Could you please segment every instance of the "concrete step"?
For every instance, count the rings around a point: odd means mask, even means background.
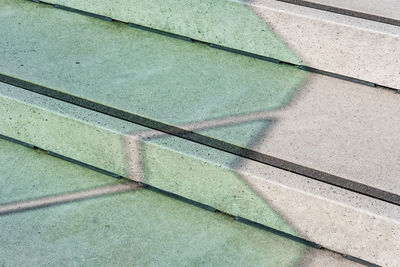
[[[51,156],[4,140],[0,140],[0,192],[0,239],[1,247],[0,254],[1,264],[5,266],[17,266],[79,265],[92,266],[105,265],[109,266],[122,265],[170,265],[179,266],[199,264],[204,265],[217,265],[298,266],[339,265],[356,266],[357,264],[329,251],[312,248],[305,245],[241,223],[221,214],[212,213],[182,202],[142,188],[134,183],[115,179]]]
[[[381,265],[395,266],[397,262],[395,255],[400,248],[400,207],[388,199],[381,200],[367,195],[369,191],[357,193],[344,189],[348,184],[335,186],[316,180],[320,172],[312,178],[284,170],[284,166],[274,166],[252,159],[249,150],[264,155],[271,153],[304,165],[341,175],[353,184],[357,182],[387,192],[396,198],[398,187],[396,161],[398,154],[394,148],[396,143],[396,95],[390,92],[306,72],[289,65],[281,65],[214,49],[198,43],[192,43],[131,28],[121,23],[102,21],[28,2],[3,2],[0,46],[4,48],[0,67],[1,79],[17,86],[0,83],[0,134],[37,146],[55,155],[86,164],[115,176],[121,176],[156,187],[232,215],[244,218],[327,248]],[[376,158],[391,170],[377,171],[370,164]],[[223,152],[220,144],[226,144],[237,151]],[[372,175],[381,175],[382,179],[373,181]],[[358,165],[355,156],[363,158]],[[375,155],[362,155],[363,150]],[[309,145],[322,142],[321,147]],[[193,137],[205,138],[193,142]],[[328,136],[327,142],[320,136]]]
[[[86,1],[48,0],[49,3],[62,5],[106,16],[121,21],[134,23],[199,40],[285,61],[351,77],[394,88],[400,89],[400,76],[398,71],[400,62],[400,30],[398,26],[366,19],[343,15],[335,13],[273,0],[261,0],[243,1],[239,0],[207,1],[184,0],[152,1],[147,0],[139,1],[128,0],[120,1],[110,6],[108,1]],[[383,18],[397,12],[395,1],[386,1],[376,6],[374,2],[368,3],[352,1],[347,1],[345,5],[361,11],[371,10],[371,5]],[[344,1],[334,1],[336,6],[342,6]],[[379,10],[388,10],[383,13]]]
[[[400,95],[387,91],[303,71],[291,66],[278,64],[214,49],[203,44],[191,43],[132,28],[124,24],[107,22],[28,2],[21,1],[19,5],[6,5],[10,11],[2,26],[4,34],[0,44],[4,48],[0,73],[30,82],[27,86],[23,81],[13,82],[35,91],[55,96],[60,99],[169,133],[280,168],[394,203],[400,205],[400,163],[399,138],[400,124],[396,123],[400,109],[398,102]],[[47,20],[60,22],[47,27],[43,27]],[[33,84],[45,86],[36,88]]]
[[[400,247],[399,238],[399,206],[384,202],[250,160],[186,140],[149,129],[57,100],[35,94],[19,88],[1,84],[1,114],[8,114],[1,122],[1,133],[35,145],[43,149],[101,168],[118,175],[154,186],[235,216],[239,216],[281,231],[319,244],[330,249],[375,263],[390,266],[396,263],[395,253]]]

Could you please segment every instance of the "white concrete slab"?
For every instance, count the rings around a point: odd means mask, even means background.
[[[400,95],[390,90],[377,89],[312,74],[307,82],[294,98],[292,102],[287,106],[265,114],[274,119],[274,124],[259,140],[254,146],[254,150],[258,151],[343,177],[395,193],[400,195],[400,140],[399,136],[400,130]]]
[[[305,65],[322,70],[356,78],[399,89],[400,85],[400,48],[400,27],[319,10],[271,0],[253,0],[251,7],[274,31],[303,61]]]

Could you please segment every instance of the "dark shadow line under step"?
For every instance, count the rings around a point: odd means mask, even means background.
[[[122,178],[121,176],[117,174],[106,170],[101,168],[96,167],[74,159],[69,157],[67,157],[51,151],[47,151],[48,154],[55,157],[62,159],[67,161],[84,167],[112,177],[118,179]]]
[[[171,192],[166,191],[156,187],[140,182],[139,181],[139,185],[140,185],[144,188],[157,193],[162,194],[171,198],[173,198],[191,205],[204,209],[208,211],[214,212],[218,211],[216,209],[210,206],[187,198],[176,194]]]
[[[387,24],[396,26],[400,26],[400,20],[385,17],[366,13],[347,9],[343,8],[335,7],[327,5],[301,0],[276,0],[278,1],[287,3],[306,7],[339,14],[354,17],[373,21]]]
[[[324,248],[322,246],[314,242],[309,241],[303,238],[289,234],[285,232],[278,230],[262,224],[256,222],[251,220],[249,220],[239,216],[235,216],[235,220],[252,226],[272,233],[276,235],[284,237],[289,239],[306,245],[312,247],[319,249],[320,249]]]
[[[36,149],[41,150],[50,155],[61,159],[84,167],[95,171],[112,177],[118,179],[122,178],[121,176],[117,174],[98,167],[79,161],[69,157],[67,157],[51,151],[43,149],[32,144],[27,143],[7,136],[0,134],[0,139],[2,139],[22,145],[32,149]]]
[[[112,107],[101,104],[87,99],[72,95],[53,89],[36,84],[6,75],[0,73],[0,82],[8,84],[36,93],[59,100],[113,117],[159,131],[197,143],[265,164],[287,171],[345,189],[370,197],[400,206],[400,195],[357,182],[335,175],[311,168],[279,158],[278,158],[220,140],[191,131],[187,130],[148,118]]]
[[[28,148],[35,149],[36,147],[32,144],[27,143],[10,137],[0,134],[0,139],[2,139],[12,142],[28,147]]]
[[[341,255],[345,258],[349,260],[366,266],[371,267],[381,267],[381,266],[367,261],[360,258],[345,254],[343,255]],[[336,253],[338,252],[332,251]]]
[[[66,11],[77,13],[82,15],[89,16],[94,18],[101,19],[107,21],[112,21],[112,18],[105,16],[96,14],[73,8],[57,4],[54,4],[54,7],[57,8],[62,9]]]

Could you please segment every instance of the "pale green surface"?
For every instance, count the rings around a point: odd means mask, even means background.
[[[191,265],[224,266],[228,265],[239,266],[295,266],[306,252],[306,246],[235,221],[222,215],[209,212],[146,190],[141,190],[117,195],[88,200],[0,217],[0,266],[133,266],[184,266]]]
[[[145,128],[78,107],[5,84],[0,84],[0,134],[20,140],[57,153],[118,174],[124,176],[128,176],[123,134],[127,132],[143,131]]]
[[[2,18],[0,46],[4,48],[0,62],[0,72],[14,76],[83,97],[156,120],[171,124],[178,125],[277,109],[287,104],[305,80],[306,73],[291,66],[275,64],[211,48],[201,44],[190,43],[131,28],[122,24],[106,22],[45,6],[27,2],[1,0],[1,14]],[[229,135],[224,137],[225,142],[235,140]]]
[[[25,147],[0,138],[0,204],[16,201],[19,201],[56,194],[84,190],[104,185],[119,183],[121,181],[99,173],[48,155],[42,152]]]
[[[206,42],[213,43],[270,57],[297,64],[302,64],[302,62],[287,46],[283,41],[281,41],[262,19],[257,16],[248,5],[246,0],[165,0],[161,1],[157,0],[113,0],[111,6],[109,1],[105,0],[51,0],[46,2],[59,4],[94,13],[103,15],[126,22],[130,22],[165,31],[189,37]]]

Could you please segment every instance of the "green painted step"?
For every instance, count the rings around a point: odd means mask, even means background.
[[[303,245],[248,226],[232,220],[168,198],[148,191],[137,191],[90,200],[0,217],[0,226],[2,230],[0,234],[0,265],[5,266],[46,266],[50,265],[89,266],[119,266],[123,265],[146,266],[172,265],[176,266],[199,265],[213,266],[217,265],[250,266],[295,266],[306,257],[307,248]]]
[[[0,30],[3,34],[0,43],[3,48],[0,66],[1,73],[45,86],[158,121],[181,127],[188,127],[201,123],[210,123],[214,126],[224,119],[270,111],[286,105],[306,79],[307,73],[290,66],[275,64],[211,48],[201,44],[187,42],[131,28],[123,24],[106,22],[57,9],[24,1],[12,2],[1,0],[3,22]],[[253,141],[251,136],[240,140],[235,139],[236,133],[231,135],[215,135],[215,137],[243,146]]]
[[[151,0],[125,0],[113,1],[112,6],[107,0],[91,0],[87,1],[79,0],[50,0],[46,2],[65,6],[113,18],[121,21],[133,23],[199,40],[253,53],[277,59],[295,64],[303,64],[301,60],[274,31],[254,10],[251,6],[252,1],[244,0],[167,0],[163,1]]]

